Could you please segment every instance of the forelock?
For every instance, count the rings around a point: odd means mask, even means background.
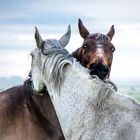
[[[103,34],[99,33],[94,33],[96,34],[92,34],[91,33],[90,38],[92,38],[96,41],[109,41],[109,37]]]
[[[44,44],[44,48],[46,45],[47,49],[49,46],[55,48],[61,48],[61,45],[58,40],[54,39],[47,39]],[[46,49],[46,48],[45,47],[45,49]]]

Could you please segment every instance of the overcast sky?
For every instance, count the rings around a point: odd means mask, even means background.
[[[71,24],[72,32],[72,36],[70,42],[66,48],[71,52],[82,45],[82,39],[79,34],[77,24],[79,18],[81,18],[84,24],[91,33],[99,32],[105,34],[110,30],[111,24],[115,26],[116,33],[112,41],[116,48],[116,50],[114,53],[114,57],[111,74],[112,78],[116,77],[125,78],[140,78],[140,0],[76,0],[74,1],[66,0],[5,0],[0,0],[0,65],[0,76],[7,76],[18,75],[24,78],[26,77],[30,69],[30,60],[29,53],[35,48],[34,33],[34,26],[37,26],[43,38],[54,38],[59,39],[64,32],[66,31],[68,24]]]

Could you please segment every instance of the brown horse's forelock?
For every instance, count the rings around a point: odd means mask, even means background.
[[[92,38],[96,41],[109,41],[110,40],[109,37],[103,34],[99,33],[94,33],[96,34],[92,34],[88,37],[91,38]]]

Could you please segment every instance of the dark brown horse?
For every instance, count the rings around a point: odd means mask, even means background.
[[[52,104],[49,96],[46,91],[42,92],[42,96],[36,94],[40,94],[32,90],[31,81],[31,79],[28,79],[24,84],[19,86],[13,87],[7,90],[0,93],[0,140],[64,140],[64,137],[56,114]],[[81,48],[74,52],[73,56],[78,59],[82,65],[90,69],[92,75],[95,70],[93,70],[92,64],[96,63],[94,62],[97,55],[92,55],[95,53],[93,44],[98,42],[98,39],[93,38],[95,37],[90,37],[89,33],[88,32],[86,36],[86,30],[81,21],[80,19],[79,22],[79,30],[81,35],[84,39],[84,43]],[[108,36],[110,36],[110,40],[109,41],[109,37],[107,41],[110,42],[111,38],[111,33],[113,29],[113,27],[112,27],[110,32],[109,32]],[[100,69],[100,65],[96,68]],[[89,47],[86,48],[85,45]],[[110,52],[112,56],[112,52],[110,51]]]
[[[43,96],[37,95],[35,95],[39,93],[37,93],[32,90],[30,78],[24,83],[24,85],[13,87],[7,90],[0,93],[0,140],[64,140],[64,137],[60,126],[53,106],[50,99],[49,94],[46,93],[46,91],[42,92]]]
[[[81,47],[74,52],[73,53],[73,57],[75,57],[83,66],[89,68],[91,71],[92,76],[94,74],[99,76],[99,78],[104,79],[108,78],[110,74],[111,66],[113,58],[113,52],[115,51],[115,47],[114,46],[111,42],[112,39],[114,35],[115,31],[114,26],[112,25],[109,32],[108,31],[107,35],[106,35],[99,33],[90,34],[89,32],[83,24],[81,20],[79,18],[79,22],[78,24],[79,28],[79,32],[81,36],[84,40],[84,41]]]

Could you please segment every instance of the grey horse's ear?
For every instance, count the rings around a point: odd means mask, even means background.
[[[71,29],[70,25],[69,25],[66,32],[59,40],[60,43],[62,47],[65,47],[69,42],[71,35]]]
[[[112,25],[108,33],[107,34],[107,35],[110,39],[111,41],[115,33],[114,25]]]
[[[35,38],[37,47],[40,48],[41,47],[43,42],[42,37],[41,37],[37,28],[36,26],[35,28]]]

